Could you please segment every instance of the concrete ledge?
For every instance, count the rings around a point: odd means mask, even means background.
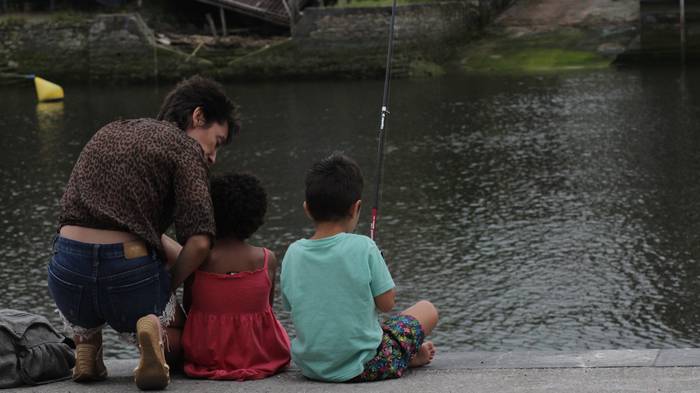
[[[483,352],[449,353],[443,354],[430,365],[430,369],[530,369],[553,368],[586,368],[609,367],[651,367],[656,366],[655,362],[660,352],[668,350],[601,350],[596,351],[551,352],[539,351],[507,352],[503,353]],[[700,356],[700,350],[690,349],[689,352],[670,353],[666,356],[681,362],[681,357],[688,358],[691,353],[696,356]],[[700,357],[693,364],[685,364],[700,366]]]
[[[700,349],[651,349],[647,350],[613,350],[558,352],[541,352],[535,351],[498,353],[486,352],[456,352],[439,354],[435,361],[427,367],[411,370],[402,379],[366,384],[330,384],[306,380],[294,366],[285,373],[264,380],[244,382],[197,380],[174,374],[173,381],[166,391],[197,392],[201,391],[212,392],[323,392],[331,390],[335,392],[405,392],[412,391],[435,392],[461,391],[478,392],[594,392],[598,393],[627,391],[642,392],[696,392],[700,382]],[[47,385],[4,390],[22,392],[111,392],[138,391],[133,382],[133,370],[138,360],[128,360],[111,360],[107,362],[109,377],[107,381],[91,384],[79,384],[68,381]]]

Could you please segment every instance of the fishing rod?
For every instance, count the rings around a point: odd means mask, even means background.
[[[394,37],[394,28],[397,4],[397,0],[393,0],[390,24],[386,65],[384,87],[382,104],[380,116],[380,124],[378,138],[378,153],[374,204],[372,207],[372,214],[370,228],[370,238],[375,241],[377,233],[377,221],[379,209],[380,197],[380,188],[383,171],[386,117],[389,113],[388,107],[392,60]]]

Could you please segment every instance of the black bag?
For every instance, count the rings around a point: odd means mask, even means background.
[[[70,378],[75,362],[73,351],[74,345],[72,341],[56,331],[45,317],[26,312],[9,309],[0,309],[0,388],[6,388],[15,387],[23,384],[38,385]]]

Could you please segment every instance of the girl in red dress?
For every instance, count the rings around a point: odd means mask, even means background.
[[[211,193],[215,214],[217,238],[208,258],[186,283],[184,304],[188,314],[182,337],[185,361],[184,370],[188,376],[198,378],[240,380],[260,379],[276,374],[288,366],[290,361],[290,343],[287,333],[276,318],[272,308],[275,278],[278,263],[274,253],[266,249],[248,244],[246,240],[262,225],[267,206],[266,193],[255,176],[243,174],[234,174],[214,178],[211,182]]]

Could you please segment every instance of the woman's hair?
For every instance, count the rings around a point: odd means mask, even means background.
[[[341,153],[336,153],[315,163],[307,173],[305,184],[306,188],[305,199],[308,211],[316,222],[339,221],[349,216],[351,206],[361,198],[363,187],[363,177],[360,169],[356,162]]]
[[[164,100],[158,115],[157,119],[175,123],[180,129],[185,130],[192,127],[192,114],[196,108],[201,107],[207,126],[215,122],[220,124],[227,123],[228,127],[228,133],[227,142],[239,132],[240,126],[236,106],[225,93],[223,87],[218,83],[210,79],[199,76],[194,76],[178,83],[174,89],[168,93]]]
[[[217,239],[232,236],[240,240],[248,239],[263,223],[267,207],[267,195],[258,178],[249,174],[240,174],[236,173],[217,176],[211,179],[211,194],[215,217]]]

